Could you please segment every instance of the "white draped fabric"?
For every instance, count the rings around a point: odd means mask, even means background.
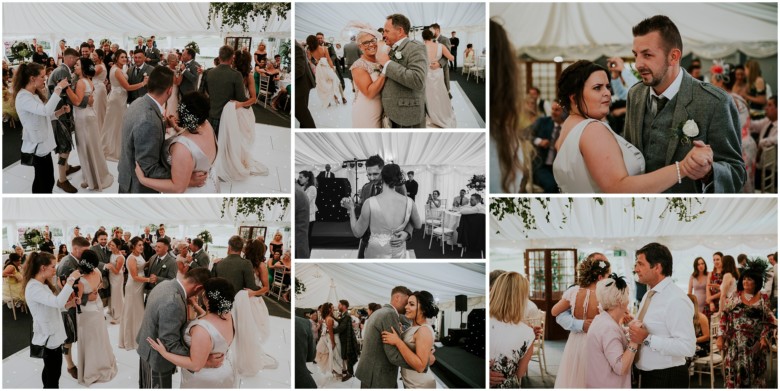
[[[677,24],[683,39],[684,55],[691,53],[704,58],[722,58],[740,51],[755,59],[777,55],[777,21],[778,11],[776,3],[689,3],[685,4],[655,3],[497,3],[490,6],[490,15],[502,20],[510,39],[521,53],[525,53],[538,60],[551,60],[558,55],[568,59],[585,59],[594,60],[602,56],[630,56],[633,38],[631,28],[645,18],[659,14],[667,15]]]
[[[480,54],[486,45],[485,32],[485,3],[448,3],[444,2],[438,3],[417,2],[355,3],[308,2],[295,4],[296,26],[295,38],[299,41],[305,40],[307,36],[322,32],[327,37],[333,37],[336,42],[345,43],[349,42],[349,31],[342,31],[350,21],[359,21],[371,24],[377,29],[383,27],[387,16],[398,12],[408,17],[413,28],[438,23],[441,27],[442,35],[449,38],[451,31],[456,31],[460,40],[459,51],[459,64],[462,60],[462,53],[467,43],[472,43],[476,52]],[[415,39],[422,40],[418,33]]]
[[[295,272],[296,276],[306,287],[306,292],[296,295],[296,308],[316,308],[325,302],[337,303],[340,299],[347,299],[352,307],[365,306],[372,302],[383,305],[389,303],[391,290],[396,286],[403,285],[413,291],[422,290],[429,291],[438,302],[440,310],[447,311],[445,318],[450,327],[459,328],[460,318],[454,310],[455,295],[467,295],[469,299],[468,308],[485,308],[485,264],[417,264],[377,264],[373,263],[347,264],[319,263],[321,264],[297,264]]]
[[[434,190],[439,190],[442,199],[448,200],[447,206],[459,193],[460,189],[464,189],[472,175],[485,175],[485,144],[484,135],[480,133],[394,133],[363,132],[361,133],[306,133],[296,135],[296,173],[305,170],[311,170],[315,175],[324,170],[324,164],[330,164],[334,173],[337,178],[346,178],[350,181],[354,194],[356,189],[355,179],[357,175],[358,185],[362,186],[367,183],[365,167],[357,168],[357,174],[354,168],[341,168],[342,161],[355,158],[364,159],[377,153],[386,163],[393,162],[400,165],[404,172],[415,171],[415,180],[419,186],[416,202],[420,215],[424,216],[424,203],[427,197]]]

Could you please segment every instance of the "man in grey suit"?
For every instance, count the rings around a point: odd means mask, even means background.
[[[106,265],[110,263],[110,256],[111,254],[107,247],[108,239],[108,232],[100,230],[95,233],[95,239],[97,244],[89,248],[98,255],[99,262],[98,267],[102,274],[102,287],[100,290],[100,295],[103,300],[105,306],[107,303],[107,299],[110,294],[110,282],[108,278],[108,272],[105,268]]]
[[[350,42],[344,46],[344,50],[345,62],[347,70],[351,68],[352,64],[360,58],[362,54],[356,41],[357,36],[350,36]],[[355,92],[355,87],[353,82],[352,90]],[[347,74],[351,76],[351,71]]]
[[[199,77],[201,70],[200,64],[195,61],[196,53],[192,48],[188,47],[184,49],[181,55],[181,60],[184,65],[184,69],[182,73],[182,81],[179,87],[179,91],[182,96],[186,94],[197,90],[198,77]]]
[[[682,39],[678,29],[667,16],[658,15],[641,22],[633,28],[633,52],[636,57],[636,67],[642,77],[642,83],[637,83],[630,89],[627,100],[627,110],[624,137],[642,152],[646,163],[646,172],[651,172],[679,161],[680,176],[685,178],[666,191],[673,193],[734,193],[741,190],[746,178],[746,172],[741,152],[741,144],[737,109],[729,95],[721,89],[694,79],[679,65],[682,54]],[[709,158],[696,160],[684,158],[692,148],[710,148]],[[692,120],[698,129],[689,136],[692,142],[683,139],[682,126]]]
[[[391,291],[391,302],[380,309],[373,312],[364,325],[363,334],[363,342],[361,355],[355,375],[361,382],[361,388],[397,388],[397,384],[399,367],[410,368],[396,347],[382,342],[382,332],[393,329],[399,335],[403,334],[400,329],[401,319],[400,314],[404,312],[408,299],[412,292],[404,286],[398,286]]]
[[[77,326],[77,311],[74,306],[69,309],[62,311],[62,315],[67,337],[63,345],[63,352],[67,365],[67,371],[74,379],[78,379],[77,367],[73,361],[72,354],[72,344],[78,341]],[[65,281],[72,272],[78,268],[78,263],[81,259],[83,252],[89,248],[90,244],[86,238],[79,236],[75,236],[71,242],[71,252],[61,260],[57,266],[56,272],[61,284],[65,285]]]
[[[146,283],[145,290],[147,294],[154,290],[163,281],[175,279],[177,274],[177,266],[175,257],[170,252],[170,242],[164,238],[160,238],[155,245],[155,255],[150,258],[149,263],[148,270],[145,270],[146,275],[150,277],[150,282]]]
[[[223,108],[228,102],[233,101],[243,102],[248,100],[243,83],[243,79],[240,73],[231,67],[234,59],[234,49],[226,45],[219,48],[219,57],[220,65],[209,70],[208,78],[204,77],[202,81],[201,89],[209,96],[210,102],[210,109],[209,120],[218,138],[219,124]]]
[[[430,26],[434,33],[434,37],[438,43],[442,44],[447,50],[451,50],[451,43],[449,39],[441,34],[441,30],[440,26],[436,22]],[[444,70],[444,80],[447,91],[450,92],[450,73],[449,61],[446,57],[442,56],[438,61],[438,66]],[[450,93],[450,99],[452,98]]]
[[[204,244],[203,239],[197,238],[193,238],[190,244],[189,248],[192,253],[192,262],[189,268],[194,268],[199,267],[208,268],[210,264],[210,259],[208,253],[202,249]]]
[[[314,361],[316,354],[316,346],[311,328],[310,320],[297,316],[295,318],[295,363],[296,361],[295,384],[295,388],[317,388],[317,385],[308,369],[306,363]]]
[[[244,246],[244,241],[240,236],[234,235],[228,240],[228,256],[224,258],[218,263],[213,266],[212,272],[212,276],[224,278],[232,284],[236,293],[246,288],[259,292],[260,288],[256,285],[252,266],[251,262],[239,256]],[[249,296],[257,296],[256,292],[250,292]]]
[[[146,42],[147,46],[143,49],[146,56],[146,63],[153,67],[159,66],[158,65],[161,60],[161,55],[159,50],[154,46],[154,42],[152,38],[148,38]]]
[[[384,41],[392,47],[389,53],[379,49],[376,55],[377,62],[383,66],[382,73],[387,78],[382,93],[382,105],[385,113],[390,120],[393,128],[425,128],[425,83],[428,67],[427,52],[424,45],[408,38],[408,34],[411,24],[406,16],[399,14],[394,14],[387,17],[383,32]]]
[[[189,356],[189,350],[183,341],[182,331],[187,321],[187,314],[186,303],[188,298],[198,295],[203,290],[203,286],[210,277],[208,270],[198,268],[191,270],[174,280],[165,281],[149,294],[143,320],[136,339],[138,346],[137,351],[140,360],[139,375],[139,388],[143,389],[156,388],[172,388],[172,375],[177,367],[165,359],[155,350],[151,346],[146,339],[150,338],[155,341],[159,339],[168,351],[178,355]],[[217,354],[211,354],[204,367],[214,368],[221,366],[225,355]]]
[[[56,185],[59,188],[68,193],[76,193],[79,191],[68,181],[67,176],[80,170],[81,166],[69,166],[68,161],[69,155],[72,149],[72,142],[67,142],[62,144],[58,143],[54,151],[58,154],[58,179]],[[79,57],[79,52],[72,48],[67,48],[63,54],[63,63],[50,74],[47,86],[50,94],[52,94],[56,85],[63,79],[73,80],[72,69]],[[62,128],[69,134],[74,131],[73,111],[72,110],[51,121],[53,129]],[[57,106],[58,110],[64,106],[70,105],[66,95],[66,91],[62,90],[61,99]],[[86,96],[79,107],[86,108],[88,99]],[[71,80],[71,86],[75,84]]]
[[[150,76],[154,68],[154,67],[145,62],[146,60],[146,56],[144,51],[138,51],[133,54],[133,59],[134,63],[127,69],[127,80],[130,85],[141,83],[145,77]],[[147,94],[148,85],[133,91],[128,91],[128,96],[127,100],[128,104],[132,104],[136,99]]]

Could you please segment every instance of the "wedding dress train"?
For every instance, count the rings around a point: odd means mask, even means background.
[[[224,107],[221,115],[219,128],[218,147],[219,152],[215,164],[215,172],[217,177],[225,182],[242,181],[251,175],[264,176],[269,174],[268,168],[253,158],[250,148],[254,144],[255,134],[254,130],[255,124],[255,117],[252,108],[235,109],[235,102],[228,102]]]

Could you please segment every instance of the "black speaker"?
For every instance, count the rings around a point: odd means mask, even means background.
[[[467,296],[465,295],[457,295],[456,297],[455,295],[456,307],[456,311],[460,312],[461,311],[468,311],[467,306]]]

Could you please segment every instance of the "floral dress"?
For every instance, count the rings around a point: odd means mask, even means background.
[[[772,312],[767,294],[760,294],[760,299],[752,305],[745,304],[740,297],[742,292],[738,292],[734,297],[730,298],[723,311],[719,326],[719,331],[723,338],[725,357],[726,388],[766,388],[767,349],[761,349],[760,342],[762,338],[770,339],[773,331],[777,326],[777,322]]]
[[[720,285],[722,284],[723,276],[722,271],[719,273],[713,270],[710,274],[709,280],[708,284],[716,284],[718,287],[712,287],[708,288],[710,291],[710,295],[714,295],[720,293]],[[709,305],[705,305],[704,312],[703,312],[709,319],[713,313],[717,313],[719,310],[719,300],[714,301],[715,307],[715,311],[710,311]]]
[[[490,344],[490,370],[500,372],[506,380],[499,385],[490,388],[520,388],[521,380],[517,376],[517,371],[523,357],[528,353],[531,348],[535,338],[534,330],[529,326],[523,323],[514,324],[502,322],[496,319],[491,317],[490,322],[491,333]]]

